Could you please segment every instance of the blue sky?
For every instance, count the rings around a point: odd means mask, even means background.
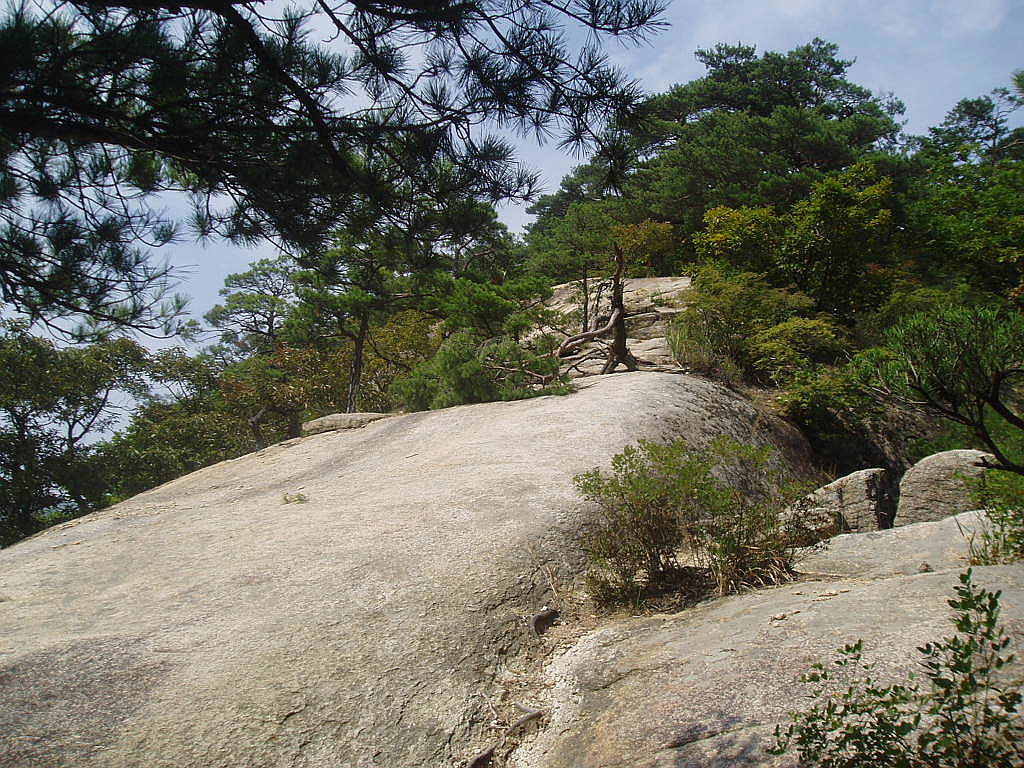
[[[758,50],[788,51],[817,37],[839,44],[841,58],[857,60],[849,72],[850,80],[877,93],[892,92],[906,104],[906,131],[920,134],[943,119],[946,112],[961,98],[984,95],[996,87],[1008,85],[1011,71],[1024,68],[1024,0],[723,0],[698,2],[675,0],[666,15],[671,25],[640,48],[610,43],[608,51],[615,63],[632,74],[646,91],[655,93],[705,74],[692,52],[722,42],[755,45]],[[200,318],[216,301],[225,275],[245,270],[250,261],[273,255],[272,249],[239,249],[216,242],[205,247],[181,241],[163,250],[172,263],[188,268],[189,276],[178,289],[192,297],[192,314]],[[541,171],[547,192],[557,188],[560,178],[581,160],[564,154],[551,144],[540,148],[525,139],[521,146],[521,161]],[[529,220],[521,206],[501,208],[502,219],[515,231]]]

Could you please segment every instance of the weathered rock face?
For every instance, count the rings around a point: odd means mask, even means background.
[[[831,539],[827,548],[820,550],[809,550],[800,561],[799,568],[802,573],[816,577],[844,577],[864,579],[875,579],[945,570],[965,570],[969,565],[971,536],[981,534],[984,518],[980,512],[969,511],[937,521],[914,524],[883,531],[843,534]]]
[[[978,477],[986,470],[978,464],[980,460],[991,455],[979,451],[966,449],[946,451],[922,459],[906,472],[900,482],[899,499],[894,525],[899,526],[923,521],[936,520],[977,506],[971,499],[970,491],[964,486],[964,479]]]
[[[585,635],[549,660],[534,700],[549,713],[545,725],[519,745],[508,765],[518,768],[746,768],[796,765],[795,755],[774,758],[766,753],[776,724],[787,724],[790,712],[811,707],[810,689],[798,680],[815,662],[829,662],[843,645],[863,638],[866,661],[875,665],[872,674],[878,680],[901,680],[917,668],[918,646],[953,634],[948,603],[966,559],[966,544],[952,520],[866,534],[849,534],[835,539],[833,551],[818,555],[804,566],[826,575],[853,575],[839,580],[807,581],[722,599],[679,614],[617,620]],[[974,568],[976,584],[1001,591],[1002,620],[1018,644],[1024,640],[1024,565]],[[1009,675],[1024,674],[1024,663],[1019,658]],[[931,570],[920,573],[925,557]]]
[[[805,449],[799,438],[781,428],[772,433],[748,402],[713,384],[681,375],[643,373],[590,379],[575,396],[478,405],[376,420],[360,429],[328,432],[290,441],[192,474],[99,513],[62,525],[0,553],[0,765],[22,768],[63,766],[177,768],[293,766],[297,768],[452,766],[483,744],[499,671],[531,638],[525,618],[550,600],[549,575],[574,571],[581,559],[572,542],[581,506],[570,481],[573,474],[606,462],[628,442],[682,436],[699,445],[720,435],[785,442],[795,454]]]
[[[888,470],[881,468],[874,468],[857,471],[838,479],[813,492],[800,506],[798,513],[822,525],[830,525],[840,531],[872,531],[891,527],[896,507],[897,484]]]

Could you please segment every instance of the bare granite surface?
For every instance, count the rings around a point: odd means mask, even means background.
[[[5,768],[109,767],[186,768],[234,767],[413,768],[457,765],[486,741],[497,676],[532,638],[526,619],[549,600],[547,573],[578,571],[581,558],[573,540],[583,508],[570,482],[573,474],[602,463],[636,439],[684,436],[699,445],[721,434],[786,443],[796,453],[806,450],[799,438],[759,416],[750,404],[720,386],[683,375],[637,373],[589,379],[574,396],[468,406],[377,420],[358,429],[326,432],[286,442],[188,475],[105,510],[49,530],[0,552],[0,760]]]

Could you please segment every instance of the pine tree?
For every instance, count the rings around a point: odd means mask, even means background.
[[[607,62],[596,41],[601,35],[640,40],[658,24],[663,5],[657,0],[550,3],[542,0],[397,0],[308,0],[275,17],[260,2],[143,0],[44,3],[11,8],[0,19],[0,288],[6,304],[35,320],[83,316],[100,325],[123,324],[155,328],[182,308],[166,297],[167,269],[149,264],[146,247],[167,242],[182,232],[181,222],[169,221],[150,206],[152,193],[174,189],[193,199],[192,232],[250,242],[271,236],[302,250],[317,251],[347,222],[354,205],[375,205],[385,217],[411,193],[436,199],[525,197],[533,191],[536,177],[514,165],[511,145],[480,130],[483,122],[523,134],[558,135],[567,146],[586,143],[605,121],[631,109],[640,97],[637,87]],[[567,43],[566,26],[580,26],[593,33],[576,51]],[[336,34],[334,45],[316,42],[326,28]]]

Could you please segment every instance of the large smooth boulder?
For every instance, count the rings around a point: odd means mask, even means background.
[[[932,521],[977,507],[977,503],[971,499],[971,492],[964,481],[978,477],[986,471],[981,462],[984,458],[993,459],[991,455],[977,450],[963,449],[937,453],[920,460],[906,472],[900,482],[898,505],[893,525],[900,526],[925,521]]]
[[[611,620],[565,645],[548,661],[535,683],[531,705],[544,709],[546,720],[516,748],[508,765],[514,768],[755,768],[796,765],[795,753],[777,759],[767,753],[776,725],[787,725],[791,712],[805,710],[814,704],[810,687],[799,680],[815,663],[832,661],[842,646],[863,639],[865,661],[874,665],[872,676],[881,683],[903,681],[911,672],[921,675],[919,646],[954,634],[949,605],[962,565],[958,558],[937,554],[958,546],[959,532],[945,521],[840,538],[849,541],[864,537],[879,564],[868,578],[863,567],[856,578],[805,581],[715,600],[676,614]],[[974,582],[992,590],[1001,590],[1002,621],[1017,644],[1024,642],[1024,565],[975,567]],[[914,549],[905,539],[912,529],[931,544],[927,556]],[[1024,662],[1020,658],[1004,673],[1019,679],[1024,672]],[[917,573],[923,555],[933,559],[933,571]]]
[[[583,506],[572,485],[572,475],[600,464],[635,440],[683,437],[700,446],[723,433],[745,440],[775,440],[797,455],[806,449],[799,437],[765,421],[746,400],[713,383],[681,375],[643,373],[592,378],[573,396],[476,405],[377,420],[362,427],[299,438],[198,472],[0,551],[0,765],[21,768],[137,768],[364,768],[436,768],[456,765],[490,741],[491,708],[504,689],[500,677],[522,652],[538,647],[527,618],[554,601],[552,586],[569,582],[583,563],[575,538]]]

